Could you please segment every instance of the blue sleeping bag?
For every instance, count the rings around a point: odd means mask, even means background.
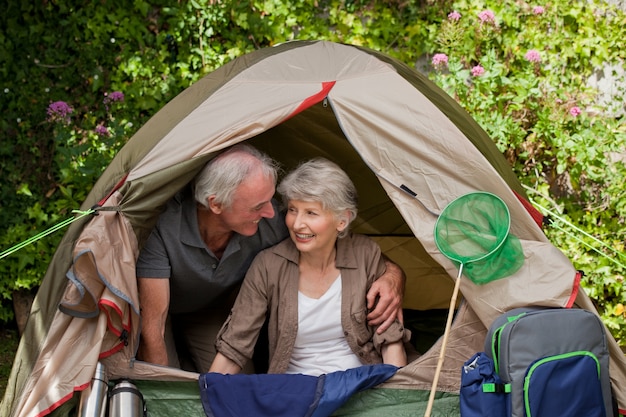
[[[202,403],[207,417],[216,417],[264,416],[273,417],[320,417],[329,416],[349,399],[354,394],[382,383],[394,375],[399,368],[394,365],[368,365],[322,375],[318,377],[299,374],[248,374],[227,375],[216,373],[202,373],[199,378],[199,384]]]

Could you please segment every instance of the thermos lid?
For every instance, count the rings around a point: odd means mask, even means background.
[[[123,393],[131,393],[139,398],[143,401],[143,396],[137,387],[131,382],[127,380],[122,380],[116,384],[113,388],[110,393],[111,397],[115,396],[116,394]]]

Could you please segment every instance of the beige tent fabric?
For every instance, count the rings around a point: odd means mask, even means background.
[[[482,349],[487,332],[486,328],[467,303],[462,303],[457,311],[452,325],[444,359],[444,366],[441,371],[438,383],[438,391],[458,393],[460,386],[460,375],[462,364],[474,354]],[[437,366],[442,345],[441,337],[432,348],[400,370],[390,379],[379,387],[383,388],[393,388],[430,390]]]
[[[99,357],[106,365],[110,378],[195,380],[198,374],[134,361],[139,335],[139,307],[135,277],[135,258],[159,207],[217,151],[246,139],[292,167],[301,158],[322,155],[337,159],[351,175],[363,196],[362,216],[355,224],[357,231],[371,233],[388,256],[402,266],[408,276],[406,307],[416,309],[447,307],[457,267],[437,250],[432,234],[437,216],[450,201],[472,191],[489,191],[503,198],[512,213],[512,232],[523,244],[525,263],[513,276],[479,286],[462,277],[461,290],[464,299],[452,327],[438,389],[458,393],[460,365],[474,353],[482,350],[486,329],[499,314],[512,308],[531,305],[562,307],[571,304],[576,273],[570,262],[548,240],[485,154],[496,151],[475,146],[482,138],[466,138],[468,131],[481,133],[476,125],[462,127],[441,109],[445,93],[425,92],[406,79],[407,69],[357,48],[328,42],[292,43],[256,53],[205,77],[168,104],[141,129],[113,163],[115,182],[128,171],[124,185],[105,202],[105,209],[87,223],[75,242],[70,279],[33,369],[12,416],[34,416],[47,413],[89,383]],[[385,387],[430,389],[442,341],[387,381]],[[621,408],[626,409],[626,361],[612,340],[612,376]],[[594,310],[590,301],[580,292],[577,300],[583,308]],[[305,110],[307,103],[313,104],[325,98],[323,103]],[[109,192],[112,183],[97,188]],[[400,189],[410,189],[415,196]]]
[[[432,240],[432,233],[436,217],[423,208],[439,213],[449,201],[466,193],[479,190],[492,192],[505,198],[514,219],[512,232],[530,248],[524,253],[533,254],[527,265],[539,265],[537,280],[547,285],[528,286],[522,278],[513,289],[510,282],[493,284],[494,292],[499,297],[486,297],[474,308],[484,320],[492,320],[510,306],[497,304],[503,290],[519,296],[521,306],[546,301],[548,306],[565,306],[570,297],[575,272],[570,262],[548,243],[546,238],[497,172],[450,120],[423,95],[399,76],[392,66],[354,48],[325,42],[290,50],[288,63],[283,55],[272,56],[241,72],[193,110],[183,122],[174,127],[129,175],[129,181],[146,175],[148,169],[153,170],[208,153],[256,135],[284,120],[305,100],[319,92],[324,81],[335,81],[328,98],[347,137],[382,181],[388,193],[394,193],[394,202],[405,218],[422,244],[435,259],[448,268],[450,275],[455,276],[452,263],[439,254]],[[418,201],[392,188],[405,184],[418,194]],[[463,281],[464,290],[471,293],[474,287]],[[452,163],[459,155],[463,156],[464,164]],[[535,240],[546,250],[534,250]],[[185,138],[185,146],[179,146],[177,137]],[[546,259],[553,269],[545,270]],[[211,123],[206,123],[207,115],[211,115]],[[473,292],[485,294],[482,288]]]
[[[491,192],[502,197],[510,208],[512,220],[512,233],[522,240],[525,258],[525,267],[514,275],[479,287],[464,279],[462,283],[463,292],[478,315],[484,322],[490,322],[513,305],[540,305],[564,307],[571,296],[575,275],[575,271],[569,260],[551,245],[504,181],[482,154],[466,140],[458,129],[422,95],[393,72],[388,73],[362,77],[353,77],[337,85],[329,94],[329,99],[347,137],[375,173],[380,176],[387,192],[421,243],[431,256],[447,268],[451,276],[456,276],[456,267],[436,249],[433,232],[437,216],[449,202],[467,193],[478,191]],[[400,185],[405,185],[417,194],[416,199],[399,190]],[[385,113],[376,106],[377,102],[385,102]],[[528,276],[532,277],[533,285],[528,285]],[[372,96],[381,98],[372,102]]]
[[[28,379],[14,415],[26,417],[44,415],[56,408],[65,399],[69,399],[75,390],[84,388],[94,375],[95,367],[100,351],[106,326],[106,315],[101,315],[92,319],[84,319],[78,320],[59,312],[55,316],[43,350]]]
[[[24,390],[15,415],[26,417],[44,415],[56,408],[74,392],[85,388],[94,375],[96,363],[100,361],[105,365],[108,378],[154,379],[176,381],[197,379],[199,374],[134,361],[134,354],[137,350],[139,333],[139,306],[135,275],[135,260],[138,253],[138,245],[131,228],[121,212],[102,210],[87,225],[75,245],[75,260],[70,271],[73,279],[68,282],[59,310],[56,314],[43,349]],[[116,208],[123,196],[116,192],[103,206]]]
[[[42,350],[24,389],[15,415],[36,416],[56,408],[60,401],[77,390],[82,390],[92,379],[98,358],[114,355],[121,350],[134,351],[137,345],[138,335],[136,331],[139,315],[134,263],[137,255],[137,244],[131,229],[121,214],[115,211],[100,211],[88,224],[76,243],[74,250],[74,262],[68,274],[73,277],[67,284],[60,310],[56,314]],[[121,197],[118,193],[110,198],[108,204],[115,206]]]
[[[392,70],[390,66],[356,49],[327,42],[319,42],[312,45],[290,50],[288,59],[282,54],[269,57],[236,75],[207,100],[201,103],[182,122],[169,132],[129,174],[129,181],[170,165],[217,150],[254,136],[278,124],[291,116],[304,100],[320,92],[323,82],[334,81],[340,82],[345,78],[358,77],[362,74],[368,74]],[[178,138],[185,138],[185,146],[181,148]],[[210,123],[206,122],[210,114]]]

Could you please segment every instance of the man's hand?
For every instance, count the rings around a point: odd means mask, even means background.
[[[406,278],[401,268],[397,265],[385,258],[386,270],[372,285],[367,295],[367,306],[369,310],[375,307],[376,308],[367,315],[368,324],[372,326],[379,326],[376,333],[381,334],[393,323],[396,318],[403,324],[403,318],[402,305]]]

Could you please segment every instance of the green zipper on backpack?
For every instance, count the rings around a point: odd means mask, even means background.
[[[586,351],[575,351],[573,352],[547,357],[537,361],[530,368],[524,381],[524,395],[525,411],[526,417],[531,417],[529,400],[528,395],[530,380],[535,369],[545,363],[566,358],[578,356],[586,356],[590,357],[595,361],[596,365],[598,378],[600,378],[601,368],[600,362],[596,356],[592,352]]]
[[[492,350],[492,356],[494,363],[495,371],[502,377],[500,370],[500,361],[499,348],[501,344],[501,340],[500,340],[503,328],[512,322],[527,314],[527,312],[523,312],[518,315],[509,317],[507,318],[507,322],[495,330],[492,336],[492,340],[491,344]]]

